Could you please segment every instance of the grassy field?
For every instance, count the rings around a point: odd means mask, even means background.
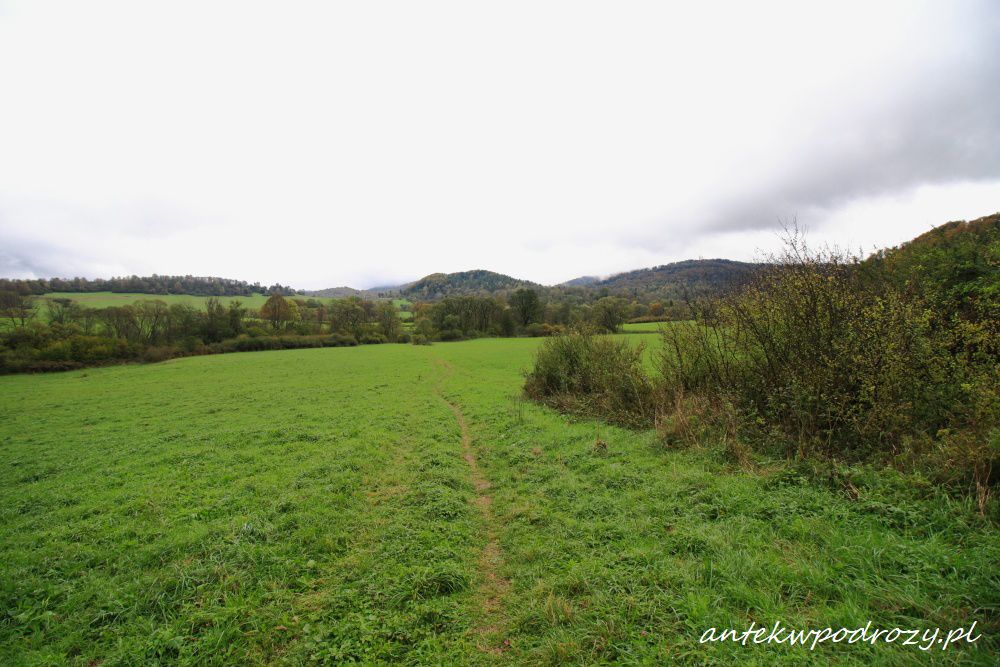
[[[430,664],[996,664],[1000,599],[1000,534],[966,502],[948,498],[927,485],[886,473],[870,474],[852,493],[810,481],[779,463],[750,473],[724,465],[714,442],[687,452],[665,449],[650,432],[633,432],[569,418],[521,400],[519,390],[539,339],[484,339],[431,346],[388,345],[221,355],[49,375],[0,377],[0,664],[339,664],[344,662]],[[951,628],[977,622],[978,643],[928,651],[898,645],[828,644],[808,648],[698,643],[708,627],[746,627],[751,621],[797,627]]]
[[[197,307],[203,309],[205,302],[211,297],[188,295],[160,295],[133,293],[94,292],[92,293],[52,292],[41,296],[40,301],[58,298],[68,298],[85,307],[94,308],[103,308],[117,306],[130,305],[142,300],[161,300],[168,304],[180,303]],[[238,301],[248,308],[259,309],[267,300],[267,295],[255,294],[248,297],[216,297],[221,303],[226,304],[232,301]]]
[[[626,323],[622,325],[622,331],[625,333],[658,333],[662,327],[669,326],[670,322],[643,322],[641,323]]]

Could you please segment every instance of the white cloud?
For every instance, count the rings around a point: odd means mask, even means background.
[[[0,28],[0,274],[195,273],[314,287],[392,282],[434,272],[486,267],[546,283],[697,256],[746,257],[751,238],[771,245],[770,221],[794,215],[825,236],[864,246],[903,240],[945,220],[991,213],[1000,178],[999,48],[995,42],[1000,14],[991,3],[761,3],[411,2],[362,3],[30,2],[2,5]]]

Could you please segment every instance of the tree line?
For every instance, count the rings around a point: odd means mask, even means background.
[[[40,303],[31,295],[9,290],[0,292],[0,313],[5,321],[0,333],[0,372],[64,370],[91,365],[128,361],[158,361],[183,355],[305,347],[320,347],[406,341],[397,310],[388,302],[368,302],[355,298],[321,302],[315,299],[290,298],[273,293],[259,310],[247,307],[237,299],[226,304],[213,296],[205,300],[204,308],[154,299],[141,300],[133,304],[91,309],[67,298],[47,299]]]
[[[388,300],[300,298],[274,294],[258,309],[249,308],[237,299],[227,303],[210,296],[202,308],[150,298],[132,304],[91,309],[69,298],[39,298],[23,291],[11,290],[0,291],[0,372],[60,370],[121,361],[155,361],[183,355],[285,348],[412,342],[418,344],[491,336],[548,336],[558,334],[570,327],[587,327],[606,332],[617,332],[635,311],[631,303],[618,297],[603,297],[593,302],[547,302],[536,288],[519,288],[503,298],[492,296],[457,296],[412,306],[413,324],[404,326],[397,308]]]
[[[199,296],[250,296],[254,294],[278,294],[289,296],[296,294],[295,290],[279,283],[266,287],[257,282],[249,283],[245,281],[214,277],[180,276],[163,276],[154,274],[146,277],[132,276],[103,279],[72,278],[30,279],[12,279],[0,278],[0,292],[13,292],[38,295],[54,292],[86,293],[94,292],[138,293],[156,295],[179,294]]]
[[[504,298],[497,296],[451,296],[432,302],[415,304],[413,337],[416,342],[448,341],[479,337],[542,336],[557,335],[572,327],[586,327],[610,333],[620,331],[632,312],[631,305],[627,300],[616,297],[603,297],[593,302],[565,300],[551,301],[545,299],[543,291],[532,288],[520,288],[511,292]]]

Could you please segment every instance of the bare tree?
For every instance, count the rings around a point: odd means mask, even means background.
[[[23,327],[36,316],[34,297],[17,291],[4,291],[0,293],[0,315],[9,318],[13,326]]]

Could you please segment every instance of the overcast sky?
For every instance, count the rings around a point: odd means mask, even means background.
[[[214,275],[310,288],[390,284],[433,272],[485,268],[545,283],[699,257],[750,258],[775,246],[775,222],[797,217],[814,239],[859,248],[894,245],[948,220],[974,218],[1000,210],[1000,2],[649,2],[515,1],[199,2],[0,1],[0,276],[28,277],[172,274]]]

